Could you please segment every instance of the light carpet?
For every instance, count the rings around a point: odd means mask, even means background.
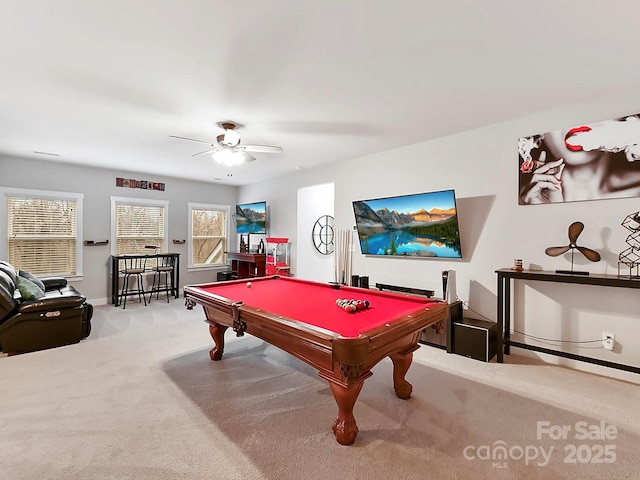
[[[168,304],[154,300],[149,307],[130,303],[125,310],[111,306],[96,307],[90,337],[75,345],[0,359],[0,470],[5,479],[154,479],[371,479],[613,479],[636,478],[640,467],[640,418],[634,410],[640,405],[640,389],[633,383],[541,363],[511,354],[505,364],[479,362],[426,346],[418,349],[406,378],[415,386],[411,400],[400,400],[393,393],[390,360],[384,359],[365,383],[354,410],[360,431],[353,446],[338,445],[330,429],[338,409],[326,381],[304,363],[248,334],[238,339],[229,330],[224,360],[212,363],[207,355],[212,344],[201,307],[188,312],[179,299]]]

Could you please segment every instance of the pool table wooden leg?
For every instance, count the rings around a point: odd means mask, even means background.
[[[353,444],[358,432],[358,428],[353,413],[353,408],[355,403],[362,388],[364,380],[353,385],[346,387],[333,382],[329,382],[333,394],[338,407],[338,415],[333,424],[332,428],[338,442],[343,445],[349,445]]]
[[[393,379],[394,387],[397,397],[404,399],[410,398],[412,391],[412,385],[404,378],[412,362],[413,353],[404,354],[398,353],[394,353],[389,355],[393,363]]]
[[[221,359],[224,351],[224,336],[225,332],[228,327],[223,325],[216,324],[211,322],[209,325],[209,332],[215,344],[214,348],[211,349],[209,353],[211,360],[217,361]]]

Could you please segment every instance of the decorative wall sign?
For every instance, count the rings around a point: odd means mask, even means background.
[[[146,180],[124,179],[126,178],[116,177],[116,186],[120,187],[131,188],[137,188],[141,189],[154,190],[165,191],[165,183],[154,182],[150,182]]]
[[[636,114],[604,121],[574,126],[563,130],[557,130],[518,139],[519,191],[519,204],[524,205],[554,203],[640,196],[640,114]]]

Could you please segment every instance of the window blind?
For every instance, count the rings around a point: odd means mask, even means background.
[[[43,199],[11,196],[7,198],[8,218],[8,261],[17,268],[29,271],[37,275],[75,275],[77,270],[76,260],[77,238],[77,201],[73,200]]]
[[[159,247],[159,253],[164,245],[164,237],[165,207],[156,205],[147,205],[118,203],[116,206],[116,254],[126,254],[137,253],[141,254],[154,253],[144,248],[151,245]]]
[[[227,212],[222,210],[192,208],[192,250],[191,266],[200,266],[222,264],[226,263],[227,239]]]

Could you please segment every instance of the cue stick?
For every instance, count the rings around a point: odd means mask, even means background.
[[[349,278],[348,265],[347,259],[348,251],[346,247],[347,245],[347,232],[343,230],[343,270],[345,273],[345,285],[349,283],[347,279]]]
[[[350,254],[349,250],[350,238],[349,231],[345,229],[345,254],[346,252],[345,261],[346,267],[345,267],[347,274],[346,273],[346,277],[350,282],[351,274],[351,268],[349,262]]]
[[[343,244],[344,234],[343,230],[341,230],[341,234],[340,241],[341,239],[340,250],[340,265],[341,283],[345,285],[345,281],[344,260],[344,246]]]
[[[340,284],[342,284],[344,276],[342,268],[342,230],[340,230],[339,233],[339,243],[338,264],[338,269],[337,276],[338,274],[338,279],[337,279]]]
[[[340,241],[341,243],[341,232],[339,229],[337,233],[336,258],[336,270],[337,282],[341,284],[341,246]]]
[[[343,275],[343,285],[347,285],[348,272],[347,269],[347,263],[346,259],[347,251],[345,247],[346,245],[346,231],[343,230],[343,263],[342,267]]]
[[[338,279],[338,251],[337,246],[336,244],[336,248],[333,249],[333,281],[339,284]]]
[[[351,230],[346,230],[347,236],[347,260],[348,278],[351,278],[352,270],[352,259],[353,255],[352,254],[353,236]]]

